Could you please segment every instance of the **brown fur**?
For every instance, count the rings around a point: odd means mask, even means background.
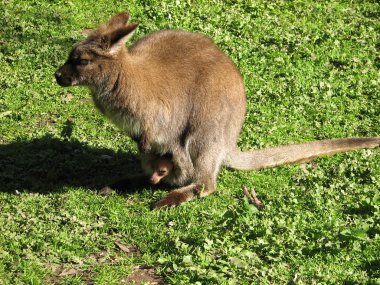
[[[163,179],[171,174],[174,166],[170,158],[166,156],[162,156],[162,157],[153,158],[150,162],[149,160],[150,165],[147,167],[150,167],[150,171],[147,173],[151,173],[150,178],[150,180],[151,184],[155,185],[157,184]]]
[[[124,45],[138,25],[128,24],[128,13],[120,13],[101,26],[85,40],[74,47],[67,62],[56,72],[57,81],[61,86],[86,85],[90,87],[95,104],[101,112],[140,144],[142,165],[148,166],[151,161],[164,154],[171,154],[174,170],[162,180],[174,186],[184,186],[168,194],[166,198],[157,203],[157,207],[175,205],[190,200],[195,196],[206,196],[216,190],[216,178],[222,164],[240,169],[253,169],[308,160],[318,156],[365,147],[373,147],[380,144],[380,138],[368,138],[325,141],[246,152],[241,152],[237,149],[236,144],[245,116],[246,100],[242,78],[232,61],[215,46],[211,40],[199,34],[181,31],[165,30],[153,33],[142,38],[127,49]]]

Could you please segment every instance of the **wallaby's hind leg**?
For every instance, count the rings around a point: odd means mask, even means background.
[[[216,191],[216,178],[223,159],[223,157],[220,152],[216,151],[214,152],[210,150],[198,157],[194,164],[195,170],[195,182],[187,186],[176,189],[172,191],[164,198],[158,202],[154,206],[155,208],[159,208],[167,206],[171,206],[172,207],[191,200],[196,196],[203,197],[208,195]]]
[[[202,153],[196,160],[194,164],[196,171],[195,176],[195,180],[200,187],[199,191],[199,197],[204,197],[216,191],[216,184],[217,176],[219,172],[220,168],[225,157],[225,152],[224,154],[225,147],[222,147],[223,143],[219,142],[212,145],[209,145],[207,150]]]
[[[172,162],[174,165],[173,171],[173,175],[170,176],[168,180],[169,184],[174,185],[185,185],[191,181],[193,177],[194,173],[194,166],[192,160],[188,151],[184,148],[180,147],[177,147],[172,150]]]

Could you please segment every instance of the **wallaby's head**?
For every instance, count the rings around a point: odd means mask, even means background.
[[[138,24],[128,24],[129,14],[125,12],[116,15],[110,19],[107,23],[103,24],[91,34],[83,41],[75,45],[69,55],[69,57],[65,64],[59,68],[55,74],[56,79],[58,84],[62,86],[89,85],[90,86],[101,84],[115,68],[115,64],[120,60],[120,54],[125,51],[125,43],[132,35]]]

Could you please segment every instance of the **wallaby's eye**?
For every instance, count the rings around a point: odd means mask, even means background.
[[[84,66],[88,64],[89,62],[89,60],[85,59],[80,59],[78,62],[78,64]]]
[[[166,170],[164,170],[160,169],[158,172],[159,175],[162,176],[166,174]]]

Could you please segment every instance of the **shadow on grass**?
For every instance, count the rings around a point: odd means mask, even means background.
[[[367,273],[370,278],[380,278],[380,259],[376,259],[378,260],[369,261],[362,264],[362,267]]]
[[[108,149],[94,148],[78,141],[68,140],[62,140],[46,135],[44,137],[25,142],[16,142],[6,145],[0,145],[0,191],[12,193],[19,191],[46,193],[54,191],[63,191],[65,187],[83,187],[97,190],[120,179],[138,174],[141,170],[139,161],[136,155],[113,151]]]

